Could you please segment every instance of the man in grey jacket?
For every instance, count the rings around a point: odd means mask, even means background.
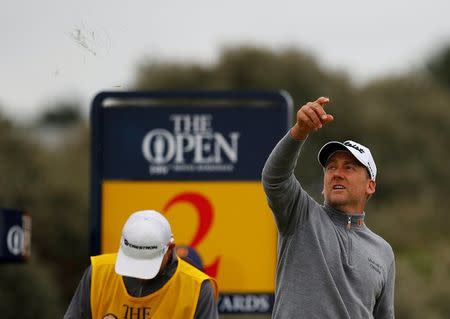
[[[273,211],[279,234],[275,302],[272,318],[337,318],[341,319],[352,318],[394,318],[394,294],[395,266],[393,250],[385,240],[371,231],[364,223],[366,201],[375,193],[377,169],[370,151],[367,147],[352,141],[339,142],[333,141],[324,145],[318,155],[319,163],[324,167],[323,187],[324,205],[319,204],[304,191],[293,173],[303,144],[308,135],[323,128],[328,123],[333,121],[333,116],[327,113],[324,108],[330,99],[323,97],[302,106],[297,113],[296,122],[289,132],[281,139],[270,155],[263,169],[262,181],[269,205]]]

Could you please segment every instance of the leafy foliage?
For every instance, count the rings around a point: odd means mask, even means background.
[[[142,65],[135,86],[140,89],[188,88],[193,89],[284,89],[288,91],[299,106],[320,96],[329,96],[332,102],[327,106],[329,112],[334,115],[335,121],[326,128],[309,137],[296,172],[303,185],[317,200],[321,201],[322,173],[316,158],[318,150],[326,141],[353,139],[370,146],[378,166],[377,193],[370,201],[367,211],[369,227],[389,241],[395,250],[398,262],[397,297],[397,318],[447,318],[450,314],[445,297],[449,295],[450,278],[448,257],[450,220],[446,209],[449,205],[450,172],[445,163],[450,154],[447,139],[450,134],[450,95],[447,87],[439,85],[424,73],[414,72],[395,77],[385,77],[360,88],[353,87],[345,74],[333,73],[321,68],[313,57],[294,49],[276,52],[253,47],[227,48],[216,65],[210,67],[171,65],[164,74],[159,64],[156,73],[154,64]],[[430,60],[431,70],[440,83],[448,84],[446,79],[450,76],[448,49]],[[183,69],[182,76],[175,82],[167,79],[177,77],[177,68]],[[410,300],[418,301],[412,307]],[[197,70],[189,75],[187,70]]]
[[[48,110],[44,111],[38,120],[38,123],[43,126],[67,126],[78,123],[82,119],[81,113],[78,106],[72,103],[65,102],[65,103],[60,104],[53,108]]]
[[[439,51],[429,60],[427,64],[427,68],[431,74],[437,81],[443,85],[448,89],[450,88],[450,43],[445,48]]]
[[[448,318],[450,314],[450,249],[450,221],[447,210],[449,206],[450,172],[445,161],[450,157],[447,138],[450,134],[450,108],[448,49],[430,60],[429,64],[434,80],[427,74],[418,72],[380,79],[360,88],[354,87],[345,73],[326,71],[314,57],[296,49],[272,51],[263,48],[243,46],[224,49],[216,64],[208,65],[147,61],[139,66],[133,86],[137,90],[200,89],[284,89],[290,93],[297,107],[320,96],[329,96],[332,102],[326,107],[336,119],[327,128],[309,137],[296,172],[303,185],[317,200],[321,201],[322,173],[316,158],[319,148],[330,139],[342,140],[353,139],[370,146],[379,169],[377,180],[377,192],[367,206],[367,222],[370,228],[390,242],[397,254],[396,318]],[[79,116],[75,105],[64,103],[43,114],[36,126],[20,128],[0,115],[0,206],[24,209],[30,212],[33,220],[32,245],[32,261],[21,265],[0,265],[1,311],[4,317],[16,317],[10,309],[21,309],[21,317],[60,318],[67,306],[84,269],[88,265],[89,131],[83,118]],[[46,127],[60,142],[51,144],[42,135],[42,126]]]

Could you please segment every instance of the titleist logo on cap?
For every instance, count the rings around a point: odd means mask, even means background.
[[[362,154],[366,152],[361,148],[359,147],[355,144],[353,144],[351,143],[347,141],[343,143],[344,145],[349,146],[355,149],[361,153]]]

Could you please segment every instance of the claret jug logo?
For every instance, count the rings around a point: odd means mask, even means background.
[[[169,120],[172,124],[172,131],[162,128],[157,128],[148,132],[144,138],[142,144],[142,149],[143,155],[149,163],[149,171],[150,175],[167,175],[170,171],[177,172],[232,172],[238,160],[238,148],[239,132],[232,132],[225,134],[214,130],[212,125],[213,117],[211,114],[173,114],[169,116]]]

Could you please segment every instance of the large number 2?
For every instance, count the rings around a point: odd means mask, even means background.
[[[200,244],[209,231],[213,221],[214,216],[213,207],[208,199],[204,196],[198,193],[188,192],[184,193],[180,193],[169,200],[163,209],[163,211],[167,213],[170,208],[178,203],[186,202],[191,204],[194,206],[199,217],[199,225],[197,230],[189,246],[195,248],[199,244]],[[216,277],[220,261],[220,257],[218,255],[212,263],[208,265],[204,265],[204,272],[210,276],[215,278]]]

